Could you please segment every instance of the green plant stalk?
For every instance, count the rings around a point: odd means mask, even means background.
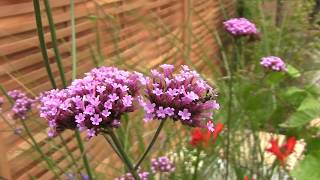
[[[6,97],[12,106],[13,102],[14,103],[12,99],[7,93],[7,92],[1,84],[0,85],[0,90]]]
[[[54,52],[57,64],[58,70],[59,68],[60,77],[62,81],[63,87],[65,87],[67,86],[66,79],[64,75],[64,71],[58,46],[57,42],[56,30],[52,14],[49,0],[44,0],[45,8],[48,20],[50,31],[52,43],[52,45]]]
[[[84,165],[85,168],[88,176],[90,180],[93,180],[93,175],[88,159],[85,151],[83,142],[81,138],[80,133],[78,130],[75,130],[75,133],[76,139],[78,143],[79,148],[82,156],[82,158]]]
[[[46,156],[38,145],[28,128],[24,120],[21,120],[23,126],[28,136],[31,139],[32,143],[22,136],[20,134],[19,137],[20,137],[36,150],[42,157],[46,162],[48,166],[50,171],[52,171],[57,178],[57,179],[61,179],[60,178],[55,170],[54,171],[53,165],[51,160]],[[1,91],[6,97],[12,106],[14,102],[13,102],[12,98],[8,95],[6,90],[5,90],[1,84],[0,85],[0,89]],[[14,129],[10,123],[6,121],[6,120],[1,114],[2,119],[7,123],[10,128]],[[62,171],[58,166],[57,168],[62,172]]]
[[[228,94],[229,100],[228,100],[227,119],[227,134],[226,159],[226,180],[228,179],[229,173],[230,154],[230,150],[231,132],[231,127],[232,111],[233,93],[233,79],[234,74],[237,69],[236,65],[239,61],[239,57],[240,57],[238,50],[240,48],[236,46],[239,45],[238,40],[239,39],[235,39],[234,55],[234,59],[231,61],[230,65],[231,67],[229,68],[230,70],[228,86]]]
[[[117,148],[119,153],[122,157],[122,159],[120,156],[120,158],[127,167],[135,179],[136,180],[140,180],[140,178],[132,163],[126,153],[123,149],[121,144],[120,143],[118,139],[112,130],[111,130],[107,132],[109,133],[109,134],[114,143],[116,148]]]
[[[196,180],[198,175],[198,168],[200,160],[200,156],[201,150],[199,149],[197,149],[197,157],[194,169],[194,173],[192,179],[192,180]]]
[[[123,158],[119,152],[115,145],[112,141],[113,140],[110,140],[108,136],[106,136],[108,135],[104,133],[102,134],[106,140],[113,150],[118,156],[122,161],[123,159]]]
[[[51,8],[49,0],[44,0],[46,12],[49,24],[51,37],[52,42],[52,46],[54,50],[55,55],[58,69],[59,69],[60,76],[62,83],[63,87],[66,88],[67,84],[67,82],[65,76],[60,54],[57,43],[56,30],[52,15]],[[66,142],[63,137],[59,134],[58,136],[66,150],[77,170],[79,170],[79,168],[75,159],[71,151],[66,144]]]
[[[54,174],[56,179],[60,180],[61,179],[58,173],[55,171],[54,166],[51,160],[51,159],[48,158],[41,149],[38,145],[36,141],[29,130],[29,129],[26,124],[25,121],[26,120],[21,120],[21,122],[28,136],[31,140],[33,144],[34,147],[39,154],[40,154],[47,164],[50,171],[52,171]],[[63,172],[63,170],[59,168],[60,171]]]
[[[47,53],[47,49],[44,36],[43,27],[41,17],[41,13],[39,0],[33,0],[34,9],[35,13],[35,17],[36,21],[38,36],[40,45],[43,58],[43,61],[45,65],[47,73],[48,73],[49,79],[54,89],[55,88],[57,87],[54,77],[54,76],[51,70],[50,65],[49,58]]]
[[[136,170],[137,170],[145,158],[148,154],[149,152],[152,148],[162,129],[164,125],[166,120],[161,120],[160,124],[157,129],[150,143],[145,151],[141,157],[136,164],[134,168]]]
[[[76,46],[76,37],[75,20],[74,0],[70,0],[71,21],[72,40],[71,46],[72,66],[72,78],[73,80],[76,78],[77,70],[77,60],[76,51],[77,53]],[[81,138],[80,133],[78,130],[75,130],[75,134],[76,138],[80,151],[82,155],[82,159],[88,176],[90,180],[93,180],[93,173],[86,154],[83,142]]]
[[[70,4],[71,18],[71,47],[72,65],[72,79],[74,79],[76,78],[77,70],[77,63],[76,44],[76,32],[75,25],[76,27],[75,20],[75,16],[74,11],[75,13],[74,6],[74,0],[70,0]]]

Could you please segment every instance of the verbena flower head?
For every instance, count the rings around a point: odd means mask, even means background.
[[[270,141],[271,146],[265,150],[273,154],[277,157],[281,164],[281,165],[285,165],[285,162],[288,156],[294,152],[294,150],[296,143],[296,138],[294,137],[289,137],[286,142],[287,143],[283,144],[280,148],[278,142],[280,140],[272,138]]]
[[[146,113],[144,120],[148,122],[154,119],[163,120],[170,118],[175,121],[179,121],[185,125],[196,127],[204,127],[205,123],[204,120],[211,119],[214,110],[219,109],[219,105],[215,100],[217,95],[213,88],[208,85],[206,81],[204,81],[196,71],[192,71],[186,66],[182,64],[182,70],[177,74],[173,74],[174,66],[165,64],[160,66],[163,71],[151,70],[151,76],[146,83],[146,100],[141,99],[139,103],[143,106]]]
[[[115,180],[135,180],[135,179],[132,175],[131,173],[126,173],[126,174],[119,178],[115,178]],[[147,180],[150,178],[148,178],[150,173],[145,171],[143,172],[139,172],[138,174],[141,180]]]
[[[286,65],[285,64],[281,58],[274,56],[269,56],[267,57],[263,57],[261,60],[260,64],[267,69],[274,71],[280,71],[284,72],[287,71]]]
[[[165,173],[170,173],[175,171],[175,166],[167,156],[161,156],[163,157],[159,157],[155,159],[152,159],[151,161],[151,165],[152,165],[151,169],[153,173],[158,173],[156,172]]]
[[[91,71],[82,79],[75,80],[70,86],[65,89],[59,90],[52,90],[43,94],[40,99],[41,104],[40,111],[40,116],[47,120],[50,128],[49,135],[53,135],[66,129],[72,129],[87,130],[87,136],[90,138],[98,134],[102,129],[115,128],[119,127],[121,116],[125,113],[131,112],[135,110],[136,98],[139,92],[140,86],[140,81],[144,80],[141,74],[125,71],[112,67],[102,67],[100,68],[96,68]]]
[[[12,106],[13,118],[16,119],[22,119],[22,120],[26,119],[27,114],[30,110],[31,112],[32,105],[34,102],[34,100],[30,98],[23,92],[19,90],[11,90],[13,91],[9,91],[8,94],[14,101],[14,105]]]
[[[224,28],[225,28],[227,32],[236,37],[245,36],[250,36],[258,34],[257,28],[256,28],[255,24],[249,21],[248,19],[244,18],[233,18],[223,22]]]

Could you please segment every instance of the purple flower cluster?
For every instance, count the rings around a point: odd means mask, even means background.
[[[159,172],[162,173],[170,173],[175,171],[175,166],[170,160],[167,156],[164,156],[160,157],[156,159],[152,159],[151,164],[152,162],[152,168],[151,168],[153,173]]]
[[[282,60],[281,58],[274,56],[270,56],[266,57],[263,57],[261,60],[260,64],[267,69],[274,71],[280,71],[284,72],[287,71],[286,65],[285,64]]]
[[[229,20],[228,20],[223,23],[224,27],[228,33],[229,33],[234,36],[238,37],[239,36],[249,36],[258,34],[258,32],[254,23],[250,22],[248,19],[244,18],[233,18]]]
[[[135,179],[132,175],[131,173],[126,173],[126,174],[119,178],[115,178],[115,180],[135,180]],[[139,172],[138,174],[141,180],[148,180],[149,172]]]
[[[13,116],[14,119],[22,119],[22,120],[26,119],[26,116],[29,111],[31,111],[32,105],[34,101],[34,100],[28,97],[27,96],[24,92],[22,92],[19,90],[11,90],[13,91],[9,91],[8,94],[14,101],[14,104],[12,108]]]
[[[40,116],[44,118],[48,121],[50,129],[49,136],[53,136],[57,133],[67,129],[77,129],[82,130],[87,129],[87,136],[90,138],[98,134],[101,130],[105,130],[109,128],[117,128],[120,124],[121,115],[128,112],[132,112],[135,108],[134,104],[139,93],[140,83],[145,81],[144,77],[140,74],[136,72],[132,73],[118,69],[114,67],[103,67],[99,68],[96,68],[87,73],[84,78],[75,80],[70,86],[65,89],[59,90],[52,90],[45,93],[40,97]]]
[[[2,110],[2,106],[4,102],[4,100],[1,96],[0,99],[0,114]]]
[[[80,178],[77,178],[76,174],[71,172],[69,172],[65,174],[66,178],[66,180],[75,180]],[[89,178],[87,174],[81,174],[80,177],[81,175],[81,180],[89,180]]]
[[[195,126],[200,127],[204,126],[203,120],[211,119],[213,114],[213,110],[219,109],[219,105],[215,99],[217,95],[212,87],[211,87],[202,79],[198,73],[189,69],[188,66],[182,65],[182,69],[179,73],[174,75],[174,66],[165,64],[160,66],[163,70],[160,72],[156,70],[151,70],[151,77],[146,80],[146,101],[142,98],[140,99],[140,103],[143,107],[146,113],[144,120],[147,122],[154,119],[163,120],[170,118],[176,121],[180,120],[183,124],[195,127]]]

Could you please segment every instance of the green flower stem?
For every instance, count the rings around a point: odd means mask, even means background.
[[[76,41],[76,29],[75,19],[74,0],[71,0],[70,2],[71,20],[71,33],[72,37],[71,38],[71,47],[72,65],[72,79],[75,79],[77,72],[77,57],[76,50],[77,52]]]
[[[149,152],[153,146],[161,131],[163,127],[166,120],[161,120],[161,122],[156,131],[150,143],[140,159],[139,160],[135,166],[134,169],[137,170]]]
[[[50,4],[49,0],[44,0],[45,8],[49,24],[51,37],[52,43],[52,45],[54,52],[56,60],[60,75],[60,77],[62,81],[63,87],[65,87],[67,86],[66,81],[66,79],[64,75],[64,71],[63,67],[59,50],[57,43],[56,30],[52,15]]]
[[[24,120],[21,120],[23,126],[28,136],[31,140],[33,142],[31,142],[24,137],[20,135],[18,136],[20,137],[36,150],[46,162],[50,171],[52,171],[57,179],[60,179],[59,175],[54,169],[54,165],[50,159],[45,155],[41,149],[32,135]],[[8,95],[6,90],[5,90],[1,84],[0,85],[0,90],[6,97],[12,106],[14,102],[13,102],[12,98]],[[14,128],[1,114],[2,119],[8,124],[8,126],[14,130]],[[58,166],[57,168],[62,172],[63,172]]]
[[[52,15],[51,8],[49,0],[44,0],[45,8],[49,24],[51,37],[52,42],[52,46],[54,50],[55,55],[57,64],[59,71],[62,84],[65,89],[67,85],[67,83],[64,72],[63,65],[61,59],[60,53],[58,47],[56,34],[56,30]],[[80,170],[76,161],[75,157],[74,157],[72,152],[68,147],[64,138],[59,134],[58,136],[66,150],[72,161],[74,166],[76,167],[79,172]]]
[[[110,136],[114,143],[116,148],[117,148],[119,153],[122,157],[122,160],[120,156],[120,158],[127,167],[135,179],[136,180],[140,180],[140,178],[136,170],[135,170],[133,165],[129,158],[123,149],[118,139],[112,130],[108,131]]]
[[[85,153],[86,153],[85,151],[83,142],[81,138],[80,133],[78,130],[75,130],[75,133],[76,139],[78,143],[79,148],[82,156],[82,158],[84,165],[85,168],[88,176],[89,178],[89,180],[93,180],[93,175],[92,170],[89,163],[88,159]]]
[[[230,150],[231,132],[231,126],[232,110],[233,92],[233,82],[234,74],[237,70],[237,66],[236,66],[239,61],[240,56],[238,49],[239,51],[239,47],[237,47],[239,39],[235,39],[234,55],[234,59],[231,61],[229,70],[230,68],[228,87],[228,96],[229,98],[227,112],[227,137],[226,156],[226,180],[228,180],[229,172],[230,154]]]
[[[74,4],[74,0],[71,0],[70,3],[71,18],[71,22],[72,38],[71,37],[72,43],[71,48],[72,66],[72,77],[73,81],[76,77],[77,71],[77,60],[76,51],[77,53],[76,44],[76,36],[75,23]],[[83,162],[88,176],[90,180],[93,180],[93,173],[87,157],[82,139],[81,138],[80,133],[77,129],[75,132],[76,139],[81,153]]]
[[[49,170],[53,172],[56,179],[60,180],[61,179],[59,175],[56,171],[54,167],[54,165],[52,161],[47,157],[38,145],[36,141],[29,130],[29,129],[26,124],[25,121],[26,120],[21,120],[21,122],[28,136],[31,140],[33,144],[33,146],[38,153],[40,154],[47,164],[49,169]],[[63,172],[59,167],[58,169],[62,172]]]
[[[57,88],[53,73],[52,72],[50,66],[49,58],[47,53],[47,49],[44,36],[43,27],[41,17],[41,13],[39,0],[33,0],[34,9],[37,28],[38,36],[41,49],[44,63],[51,83],[53,87],[53,88]]]
[[[106,140],[113,150],[118,156],[123,162],[123,158],[119,152],[115,145],[109,137],[110,136],[106,136],[108,135],[104,133],[102,134]]]
[[[196,180],[197,179],[198,169],[199,164],[200,160],[200,156],[201,150],[199,149],[197,149],[197,158],[195,163],[194,172],[192,179],[192,180]]]

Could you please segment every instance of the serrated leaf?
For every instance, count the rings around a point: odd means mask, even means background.
[[[302,111],[298,111],[292,115],[291,116],[288,121],[284,124],[282,124],[279,126],[292,128],[301,127],[305,125],[316,118],[320,116],[320,112],[319,109],[305,109]]]
[[[301,74],[298,69],[297,69],[291,65],[289,63],[287,66],[288,71],[287,71],[290,76],[294,78],[297,78],[301,76]]]
[[[316,153],[318,154],[312,154],[306,155],[304,159],[294,168],[291,174],[294,177],[298,179],[296,180],[319,180],[320,178],[320,170],[319,172],[320,166],[320,153]]]

